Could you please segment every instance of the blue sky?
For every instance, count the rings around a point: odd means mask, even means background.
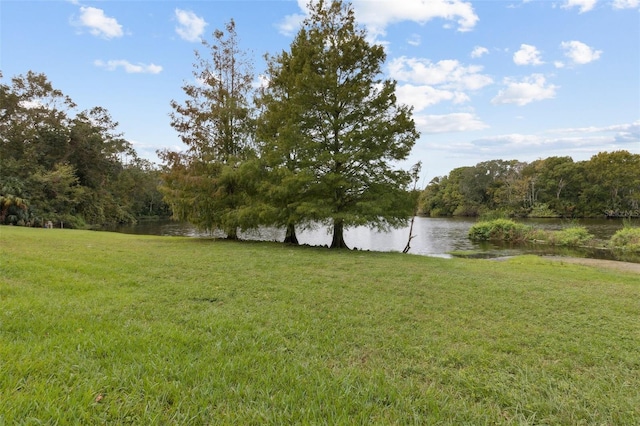
[[[386,46],[385,75],[398,81],[398,101],[414,106],[414,117],[421,135],[403,168],[421,160],[423,181],[447,174],[454,168],[494,159],[530,161],[551,156],[570,156],[579,162],[601,151],[627,150],[640,155],[640,0],[476,1],[448,0],[353,0],[357,21],[367,29],[371,42]],[[0,67],[6,83],[12,77],[30,70],[46,74],[52,84],[76,102],[80,111],[97,105],[106,108],[141,157],[157,162],[156,149],[183,149],[178,135],[169,124],[170,100],[183,100],[182,83],[191,81],[195,49],[203,51],[200,42],[233,18],[242,44],[254,60],[255,81],[265,69],[263,55],[287,50],[306,12],[306,1],[170,1],[57,1],[1,0],[0,5]]]

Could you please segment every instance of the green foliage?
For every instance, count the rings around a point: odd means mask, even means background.
[[[428,215],[463,215],[480,216],[487,211],[498,210],[515,217],[600,217],[604,216],[623,217],[640,216],[640,192],[637,188],[640,184],[640,155],[622,151],[599,153],[587,161],[575,162],[569,157],[552,157],[527,164],[513,160],[509,161],[497,160],[480,163],[472,167],[463,167],[452,170],[448,176],[435,178],[425,189],[421,198],[421,213]]]
[[[112,233],[3,227],[0,231],[2,267],[0,279],[0,424],[244,424],[527,425],[634,425],[640,417],[638,350],[640,346],[640,275],[550,261],[531,256],[513,258],[502,263],[367,252],[338,253],[328,250],[256,243],[125,235]]]
[[[476,223],[469,229],[469,238],[474,241],[502,241],[514,243],[521,243],[529,241],[542,242],[553,245],[566,246],[584,246],[589,244],[593,241],[594,236],[588,232],[585,227],[577,226],[571,226],[559,231],[548,231],[536,229],[530,226],[515,222],[509,219],[499,218],[500,219],[487,220]]]
[[[550,237],[547,242],[554,245],[567,246],[584,246],[589,244],[593,240],[594,236],[588,232],[587,228],[580,226],[572,226],[561,230],[550,233]]]
[[[640,252],[640,227],[625,226],[624,228],[617,231],[612,237],[609,242],[609,246],[614,249],[618,249],[624,251],[636,252]]]
[[[391,168],[391,164],[406,159],[418,135],[409,107],[396,104],[396,82],[382,79],[382,66],[386,58],[383,47],[368,43],[366,31],[357,27],[352,5],[338,1],[309,3],[310,13],[291,45],[291,50],[269,59],[268,83],[258,102],[264,112],[258,121],[258,133],[262,139],[262,149],[268,170],[274,172],[270,180],[271,186],[289,185],[274,201],[279,209],[286,204],[285,215],[274,219],[289,225],[309,221],[320,221],[333,228],[332,248],[345,247],[343,231],[346,226],[367,225],[383,229],[404,224],[414,209],[406,191],[411,180],[410,172]]]
[[[507,219],[509,218],[509,214],[504,211],[496,210],[493,210],[482,213],[479,217],[480,221],[491,221],[497,219]]]
[[[640,211],[640,190],[640,155],[630,153],[626,151],[617,151],[609,153],[603,152],[592,157],[585,167],[585,178],[592,185],[585,185],[584,190],[581,197],[585,205],[596,211],[605,212],[611,216],[629,216]]]
[[[245,175],[254,168],[244,167],[244,163],[255,157],[254,137],[254,121],[250,98],[253,82],[252,65],[240,48],[234,20],[225,25],[225,31],[219,30],[213,31],[214,43],[203,41],[203,46],[209,51],[210,57],[206,57],[197,50],[193,73],[195,84],[187,83],[182,87],[187,99],[183,104],[172,100],[171,124],[188,147],[188,153],[166,151],[159,154],[165,163],[162,191],[165,201],[172,206],[174,217],[188,221],[204,229],[224,231],[229,239],[237,239],[237,229],[254,226],[253,214],[246,214],[249,206],[248,198],[253,192],[252,177]]]
[[[12,78],[11,85],[0,84],[0,110],[2,114],[0,130],[0,197],[2,204],[0,223],[33,226],[41,226],[49,221],[71,227],[135,222],[135,217],[142,213],[130,199],[143,191],[131,191],[132,186],[139,185],[146,194],[157,193],[157,179],[151,187],[145,184],[153,173],[148,169],[142,169],[131,145],[116,132],[117,125],[105,109],[98,107],[76,113],[73,101],[51,85],[45,74],[29,73]],[[135,183],[126,188],[121,185],[123,173],[138,169]],[[128,164],[123,164],[122,158],[130,160]],[[160,202],[155,207],[162,207]]]
[[[531,209],[527,217],[536,218],[555,218],[559,217],[559,214],[551,209],[547,203],[535,203]]]
[[[485,221],[474,224],[469,231],[469,238],[474,241],[497,241],[518,242],[522,242],[528,239],[529,234],[531,227],[518,223],[508,219],[497,219],[489,221]]]

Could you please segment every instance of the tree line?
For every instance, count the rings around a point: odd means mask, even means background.
[[[518,217],[640,217],[640,155],[622,151],[598,153],[586,161],[575,161],[567,156],[541,159],[528,163],[515,160],[493,160],[479,163],[474,166],[455,168],[447,176],[434,178],[420,195],[419,213],[429,216],[476,216],[498,212],[504,215]]]
[[[169,209],[158,189],[161,172],[148,161],[138,158],[130,143],[116,132],[117,125],[104,108],[98,107],[78,112],[76,104],[59,90],[54,88],[45,75],[30,71],[26,74],[12,77],[10,84],[0,83],[0,224],[31,226],[82,227],[89,225],[109,225],[135,222],[140,216],[169,215]]]

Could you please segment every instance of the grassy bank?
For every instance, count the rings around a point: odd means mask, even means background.
[[[505,262],[434,258],[390,253],[340,252],[311,248],[294,248],[272,243],[238,243],[200,239],[138,236],[81,231],[1,227],[0,232],[0,424],[270,424],[635,424],[640,418],[640,276],[527,257],[515,258]]]

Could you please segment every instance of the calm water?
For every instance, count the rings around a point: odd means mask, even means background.
[[[613,254],[608,251],[594,250],[575,250],[538,245],[509,247],[504,245],[472,243],[467,236],[469,228],[477,221],[473,218],[433,218],[415,217],[410,253],[431,256],[450,257],[449,252],[476,250],[480,256],[501,256],[528,253],[562,255],[614,259]],[[349,228],[345,233],[345,241],[349,247],[361,250],[384,251],[403,251],[409,236],[409,226],[387,232],[380,232],[364,227]],[[598,239],[609,239],[615,232],[624,226],[621,220],[594,219],[571,221],[556,219],[530,219],[520,221],[542,229],[559,230],[571,225],[583,225]],[[116,228],[117,232],[170,236],[219,237],[223,236],[200,231],[188,224],[170,221],[141,222],[137,226]],[[328,229],[321,227],[311,230],[298,231],[299,243],[317,246],[331,245],[331,235]],[[251,240],[284,241],[284,230],[269,228],[239,234],[241,238]],[[640,262],[639,257],[619,259]]]

